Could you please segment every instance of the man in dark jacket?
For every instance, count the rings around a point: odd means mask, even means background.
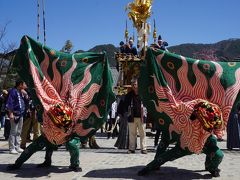
[[[137,78],[136,80],[135,78],[131,80],[132,90],[128,93],[127,94],[124,101],[124,107],[127,108],[126,110],[128,113],[129,136],[129,148],[128,153],[135,153],[136,146],[137,132],[137,128],[140,136],[140,143],[141,153],[143,154],[147,154],[145,138],[146,138],[146,136],[144,128],[144,111],[142,102],[138,93],[138,85]]]

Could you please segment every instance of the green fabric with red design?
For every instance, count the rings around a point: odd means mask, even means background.
[[[50,142],[54,144],[63,144],[73,133],[83,138],[92,134],[101,127],[107,118],[107,111],[115,98],[112,88],[113,82],[108,61],[106,58],[105,53],[95,53],[91,52],[71,54],[58,51],[43,45],[40,43],[25,35],[21,40],[21,44],[14,59],[13,66],[17,71],[21,78],[25,81],[29,88],[29,90],[38,111],[38,119],[43,122],[43,132]],[[54,107],[56,108],[58,104],[64,105],[62,106],[62,110],[70,108],[73,113],[68,113],[72,118],[71,126],[69,126],[69,122],[65,121],[65,126],[64,128],[59,127],[64,126],[59,120],[54,123],[51,118],[51,112],[55,112]],[[56,122],[60,125],[58,128]],[[62,120],[67,120],[66,118]],[[68,125],[66,129],[66,124]]]

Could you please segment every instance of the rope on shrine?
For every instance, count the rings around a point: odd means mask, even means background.
[[[112,133],[115,128],[116,128],[117,124],[119,121],[120,117],[118,115],[115,122],[113,127],[112,125],[112,128],[109,130],[106,129],[104,125],[103,127],[103,130],[108,133]]]

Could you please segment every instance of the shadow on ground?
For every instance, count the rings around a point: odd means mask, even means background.
[[[0,154],[9,154],[9,149],[7,148],[3,149],[0,149]]]
[[[21,168],[16,170],[8,171],[6,169],[8,165],[6,164],[0,164],[0,168],[1,172],[12,174],[15,174],[15,177],[26,178],[37,178],[46,176],[51,177],[50,174],[51,173],[66,173],[70,172],[68,166],[53,166],[46,168],[38,168],[37,169],[36,164],[24,164]]]
[[[198,173],[203,171],[201,170],[197,171],[193,171],[184,169],[179,169],[175,167],[161,167],[161,169],[157,171],[153,171],[149,174],[145,176],[139,176],[138,177],[137,172],[143,168],[142,166],[134,166],[136,167],[118,168],[108,169],[94,170],[89,172],[82,177],[95,178],[111,179],[113,178],[134,179],[138,180],[143,179],[162,179],[166,180],[181,179],[187,180],[198,179],[212,179],[212,177],[209,172],[205,172],[207,173],[204,175]]]
[[[231,150],[227,149],[221,149],[224,153],[231,154],[239,154],[240,153],[240,149],[238,148],[239,149],[236,148]]]

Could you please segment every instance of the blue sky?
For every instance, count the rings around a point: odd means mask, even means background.
[[[44,0],[45,5],[46,25],[47,46],[59,50],[62,48],[66,40],[71,40],[74,46],[73,52],[80,49],[87,50],[99,44],[113,44],[118,47],[119,42],[124,39],[125,22],[128,18],[125,9],[126,5],[134,0]],[[155,17],[158,34],[161,34],[163,39],[169,42],[169,46],[187,43],[212,43],[231,38],[240,38],[240,25],[239,21],[240,17],[240,0],[164,0],[154,0],[152,9],[153,13],[152,17],[148,20],[152,25],[153,31],[153,20]],[[7,27],[7,33],[4,40],[6,42],[14,42],[19,46],[20,39],[23,35],[27,35],[35,39],[37,38],[37,0],[0,0],[0,27],[3,27],[6,22],[10,21]],[[133,30],[131,21],[128,20],[129,34],[132,36]],[[41,28],[40,41],[43,42],[43,26],[41,21]],[[152,42],[152,33],[149,41]]]

